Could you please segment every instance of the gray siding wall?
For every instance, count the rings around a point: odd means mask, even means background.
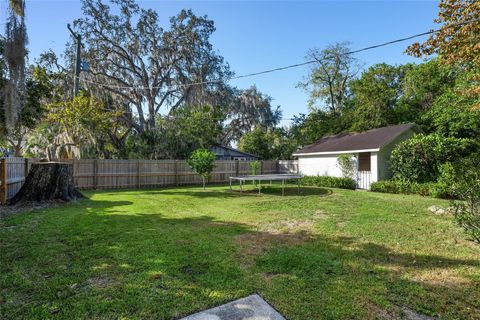
[[[222,146],[215,146],[209,149],[216,154],[216,159],[219,160],[234,160],[235,157],[241,158],[245,158],[245,160],[251,160],[249,161],[258,160],[259,158],[242,152],[221,147]]]

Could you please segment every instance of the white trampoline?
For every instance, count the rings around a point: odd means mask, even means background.
[[[229,176],[230,188],[232,192],[232,181],[235,180],[239,181],[240,192],[243,192],[243,185],[247,181],[258,181],[258,193],[261,194],[261,181],[270,181],[270,185],[272,181],[282,181],[282,196],[284,195],[285,187],[285,181],[290,180],[296,180],[297,184],[298,191],[300,194],[300,180],[302,177],[302,175],[296,174],[266,174],[262,175],[256,175],[234,176]]]

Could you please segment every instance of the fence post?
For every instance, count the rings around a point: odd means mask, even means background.
[[[140,189],[140,183],[141,171],[140,167],[141,167],[140,161],[138,158],[137,163],[137,189]]]
[[[276,173],[280,173],[280,168],[279,170],[280,165],[279,164],[280,160],[276,160],[275,167],[275,171]]]
[[[97,159],[94,159],[93,164],[93,188],[96,189],[97,189]]]
[[[260,163],[260,174],[263,174],[264,160],[261,160]]]
[[[239,176],[239,160],[235,160],[235,176]]]
[[[1,182],[0,191],[0,203],[4,205],[7,201],[7,171],[6,160],[4,157],[2,160],[1,158],[0,169],[0,178]]]
[[[28,166],[29,168],[29,162],[28,158],[25,158],[24,161],[24,178],[26,179],[27,176],[29,171]]]
[[[72,169],[73,173],[74,185],[77,186],[76,182],[77,183],[75,176],[75,157],[73,157],[72,160]]]
[[[178,186],[179,185],[178,168],[178,160],[174,160],[174,174],[175,182],[175,186]]]

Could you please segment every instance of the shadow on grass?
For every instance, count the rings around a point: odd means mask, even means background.
[[[436,272],[480,267],[479,260],[455,259],[442,256],[398,253],[387,247],[376,243],[367,243],[353,237],[330,237],[313,234],[283,234],[253,231],[249,225],[234,222],[218,221],[208,216],[173,219],[154,214],[119,215],[116,208],[130,205],[129,201],[91,201],[86,209],[89,214],[75,216],[76,222],[82,228],[48,230],[44,232],[51,242],[45,247],[37,245],[27,236],[3,240],[5,255],[2,264],[2,308],[4,313],[15,318],[43,317],[70,318],[178,318],[258,291],[288,318],[297,319],[342,318],[365,318],[377,314],[381,304],[391,313],[399,312],[393,306],[406,306],[425,314],[468,318],[480,311],[478,288],[470,279],[451,285],[413,279],[411,275],[428,271]],[[31,246],[20,254],[17,246],[27,248],[26,244]],[[185,193],[201,196],[202,191]],[[19,267],[23,272],[12,272]]]
[[[316,187],[310,187],[306,186],[298,188],[297,187],[293,187],[287,186],[289,187],[285,187],[285,196],[306,196],[317,195],[322,196],[329,195],[333,192],[329,189],[322,188]],[[275,186],[271,186],[267,185],[261,187],[261,194],[278,196],[282,196],[282,191],[281,187]],[[245,190],[241,193],[238,189],[233,191],[242,194],[254,194],[258,195],[258,187],[256,188],[252,187],[252,188]]]
[[[244,186],[243,192],[237,186],[231,190],[227,187],[221,190],[208,188],[204,190],[196,188],[174,189],[150,190],[146,190],[142,193],[146,195],[159,195],[163,194],[168,195],[181,195],[192,196],[202,198],[236,198],[240,196],[259,196],[258,191],[258,187],[254,187],[253,185]],[[296,187],[287,186],[289,187],[285,187],[285,192],[284,196],[310,196],[315,195],[324,196],[333,193],[330,189],[315,187],[300,187],[300,190]],[[267,186],[262,186],[260,195],[278,196],[282,197],[282,190],[280,186],[271,185],[273,186],[265,185]]]
[[[83,200],[69,204],[73,207],[80,208],[84,209],[85,207],[87,213],[96,213],[100,211],[104,214],[114,214],[123,212],[123,209],[127,210],[130,206],[134,204],[132,201],[128,201],[124,200],[120,201],[96,200],[92,200],[91,197],[87,197],[88,200]]]

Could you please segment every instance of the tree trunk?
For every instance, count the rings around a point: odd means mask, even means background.
[[[15,145],[13,146],[14,152],[14,157],[22,157],[22,147],[17,145]]]
[[[73,165],[71,164],[59,162],[42,162],[33,164],[24,184],[18,193],[11,199],[10,204],[14,204],[25,201],[49,201],[54,200],[71,201],[84,197],[74,185],[73,172]]]

